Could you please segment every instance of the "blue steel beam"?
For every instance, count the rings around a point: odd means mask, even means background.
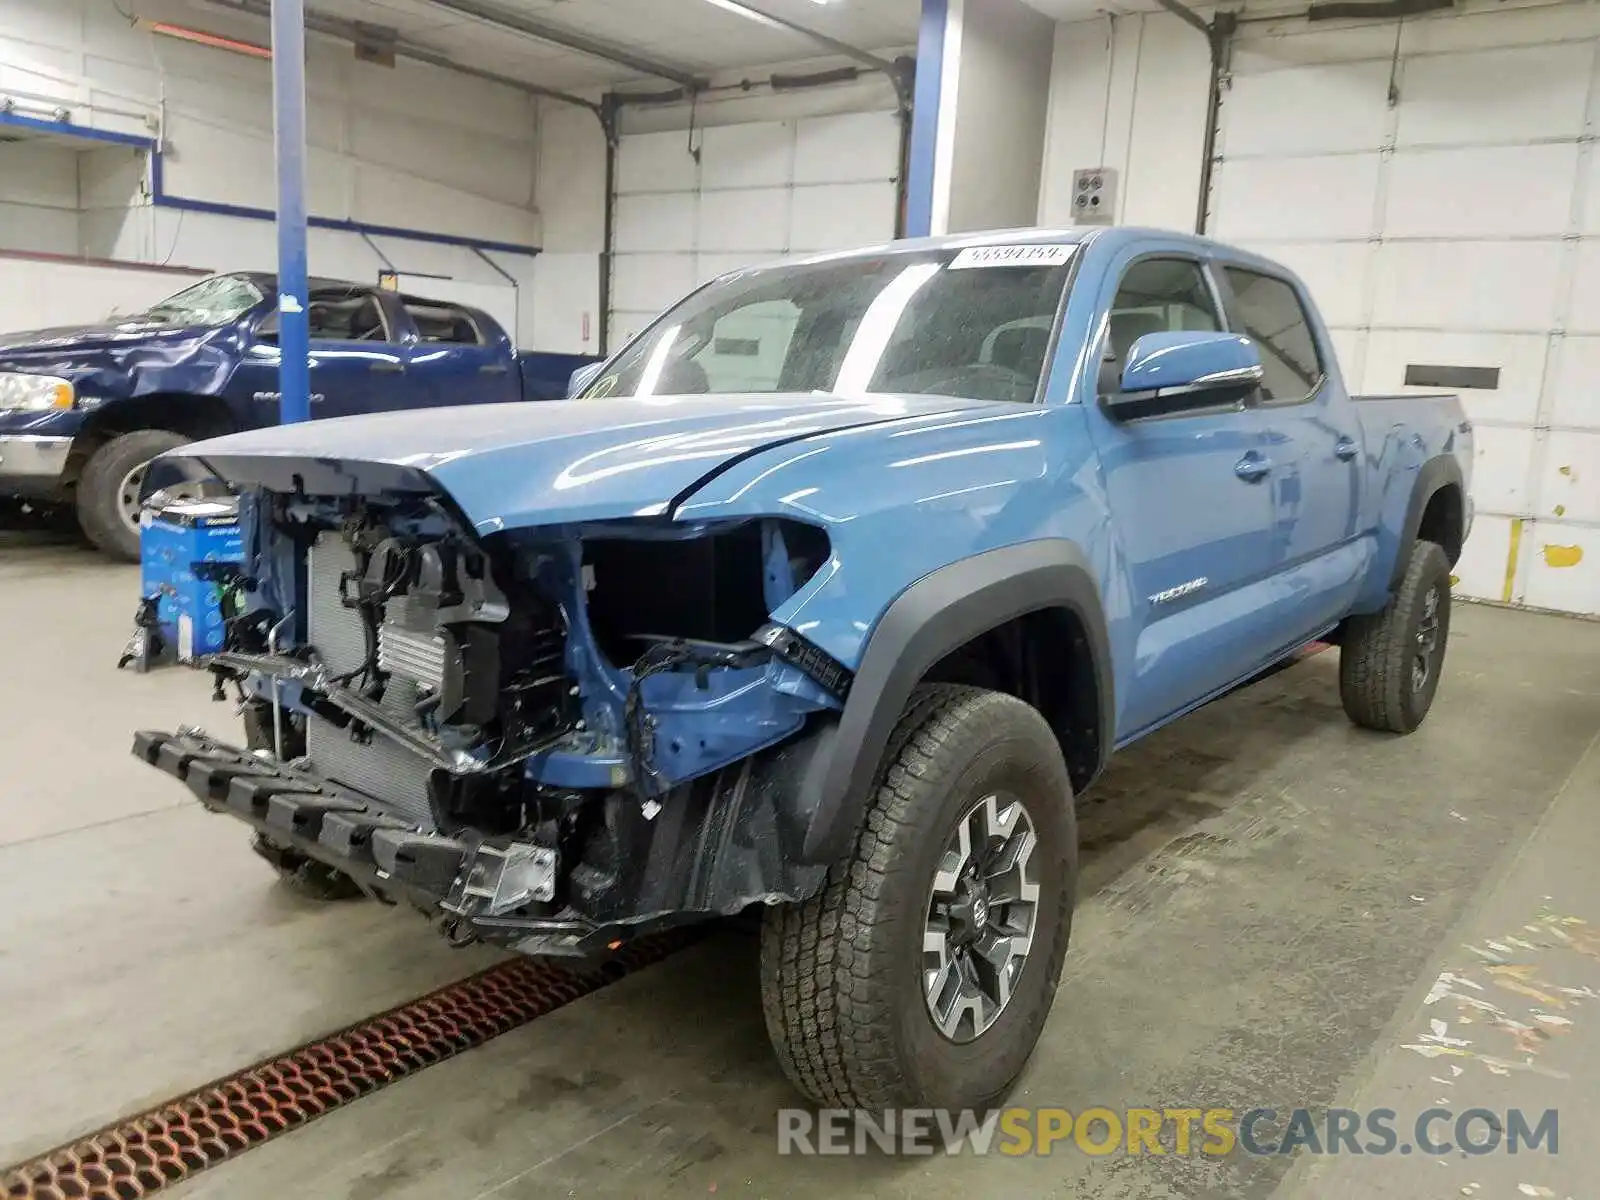
[[[280,421],[286,424],[310,419],[307,236],[307,214],[305,198],[305,36],[303,0],[271,0],[271,30],[277,194]]]
[[[954,97],[944,98],[942,73],[949,0],[922,0],[913,95],[912,125],[907,168],[905,235],[909,237],[928,236],[931,232],[940,103],[954,103]]]

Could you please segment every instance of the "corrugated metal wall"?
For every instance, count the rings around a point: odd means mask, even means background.
[[[1478,523],[1458,569],[1458,589],[1466,595],[1586,614],[1600,613],[1600,178],[1592,143],[1599,109],[1600,9],[1560,6],[1328,29],[1252,27],[1236,44],[1220,116],[1207,231],[1283,261],[1304,275],[1330,323],[1351,390],[1405,392],[1408,367],[1469,366],[1498,371],[1461,393],[1478,430],[1474,486]]]

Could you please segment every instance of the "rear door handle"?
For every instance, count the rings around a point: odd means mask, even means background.
[[[1338,458],[1344,461],[1349,461],[1355,458],[1359,452],[1359,448],[1355,441],[1348,437],[1342,437],[1336,442],[1335,453]]]
[[[1250,451],[1236,463],[1234,470],[1237,477],[1246,482],[1255,483],[1264,478],[1271,471],[1271,462],[1256,451]]]
[[[368,369],[374,372],[391,373],[402,373],[406,368],[401,361],[379,359],[370,361]]]
[[[479,367],[478,370],[480,374],[507,374],[509,369],[505,364],[487,364]]]

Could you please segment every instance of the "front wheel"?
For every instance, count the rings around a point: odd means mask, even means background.
[[[1342,703],[1351,721],[1362,727],[1401,734],[1413,732],[1426,717],[1436,693],[1446,653],[1451,613],[1450,564],[1444,549],[1436,543],[1419,540],[1413,544],[1402,581],[1389,605],[1382,612],[1349,618],[1341,639],[1340,682]]]
[[[805,904],[769,909],[763,927],[761,954],[765,1018],[778,1058],[792,1082],[817,1105],[861,1109],[895,1107],[986,1108],[1008,1093],[1034,1050],[1051,1007],[1070,933],[1078,862],[1071,783],[1057,741],[1041,714],[1013,697],[969,687],[935,684],[918,689],[896,729],[851,856],[833,870],[823,891]]]
[[[95,547],[110,558],[136,563],[140,556],[139,494],[149,462],[159,455],[187,443],[191,439],[170,430],[148,429],[117,435],[98,447],[89,458],[76,485],[76,506],[80,529]]]

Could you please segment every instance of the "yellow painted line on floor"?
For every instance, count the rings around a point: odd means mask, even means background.
[[[1509,548],[1501,599],[1503,603],[1511,603],[1514,598],[1514,585],[1523,527],[1523,518],[1515,518],[1511,521]]]

